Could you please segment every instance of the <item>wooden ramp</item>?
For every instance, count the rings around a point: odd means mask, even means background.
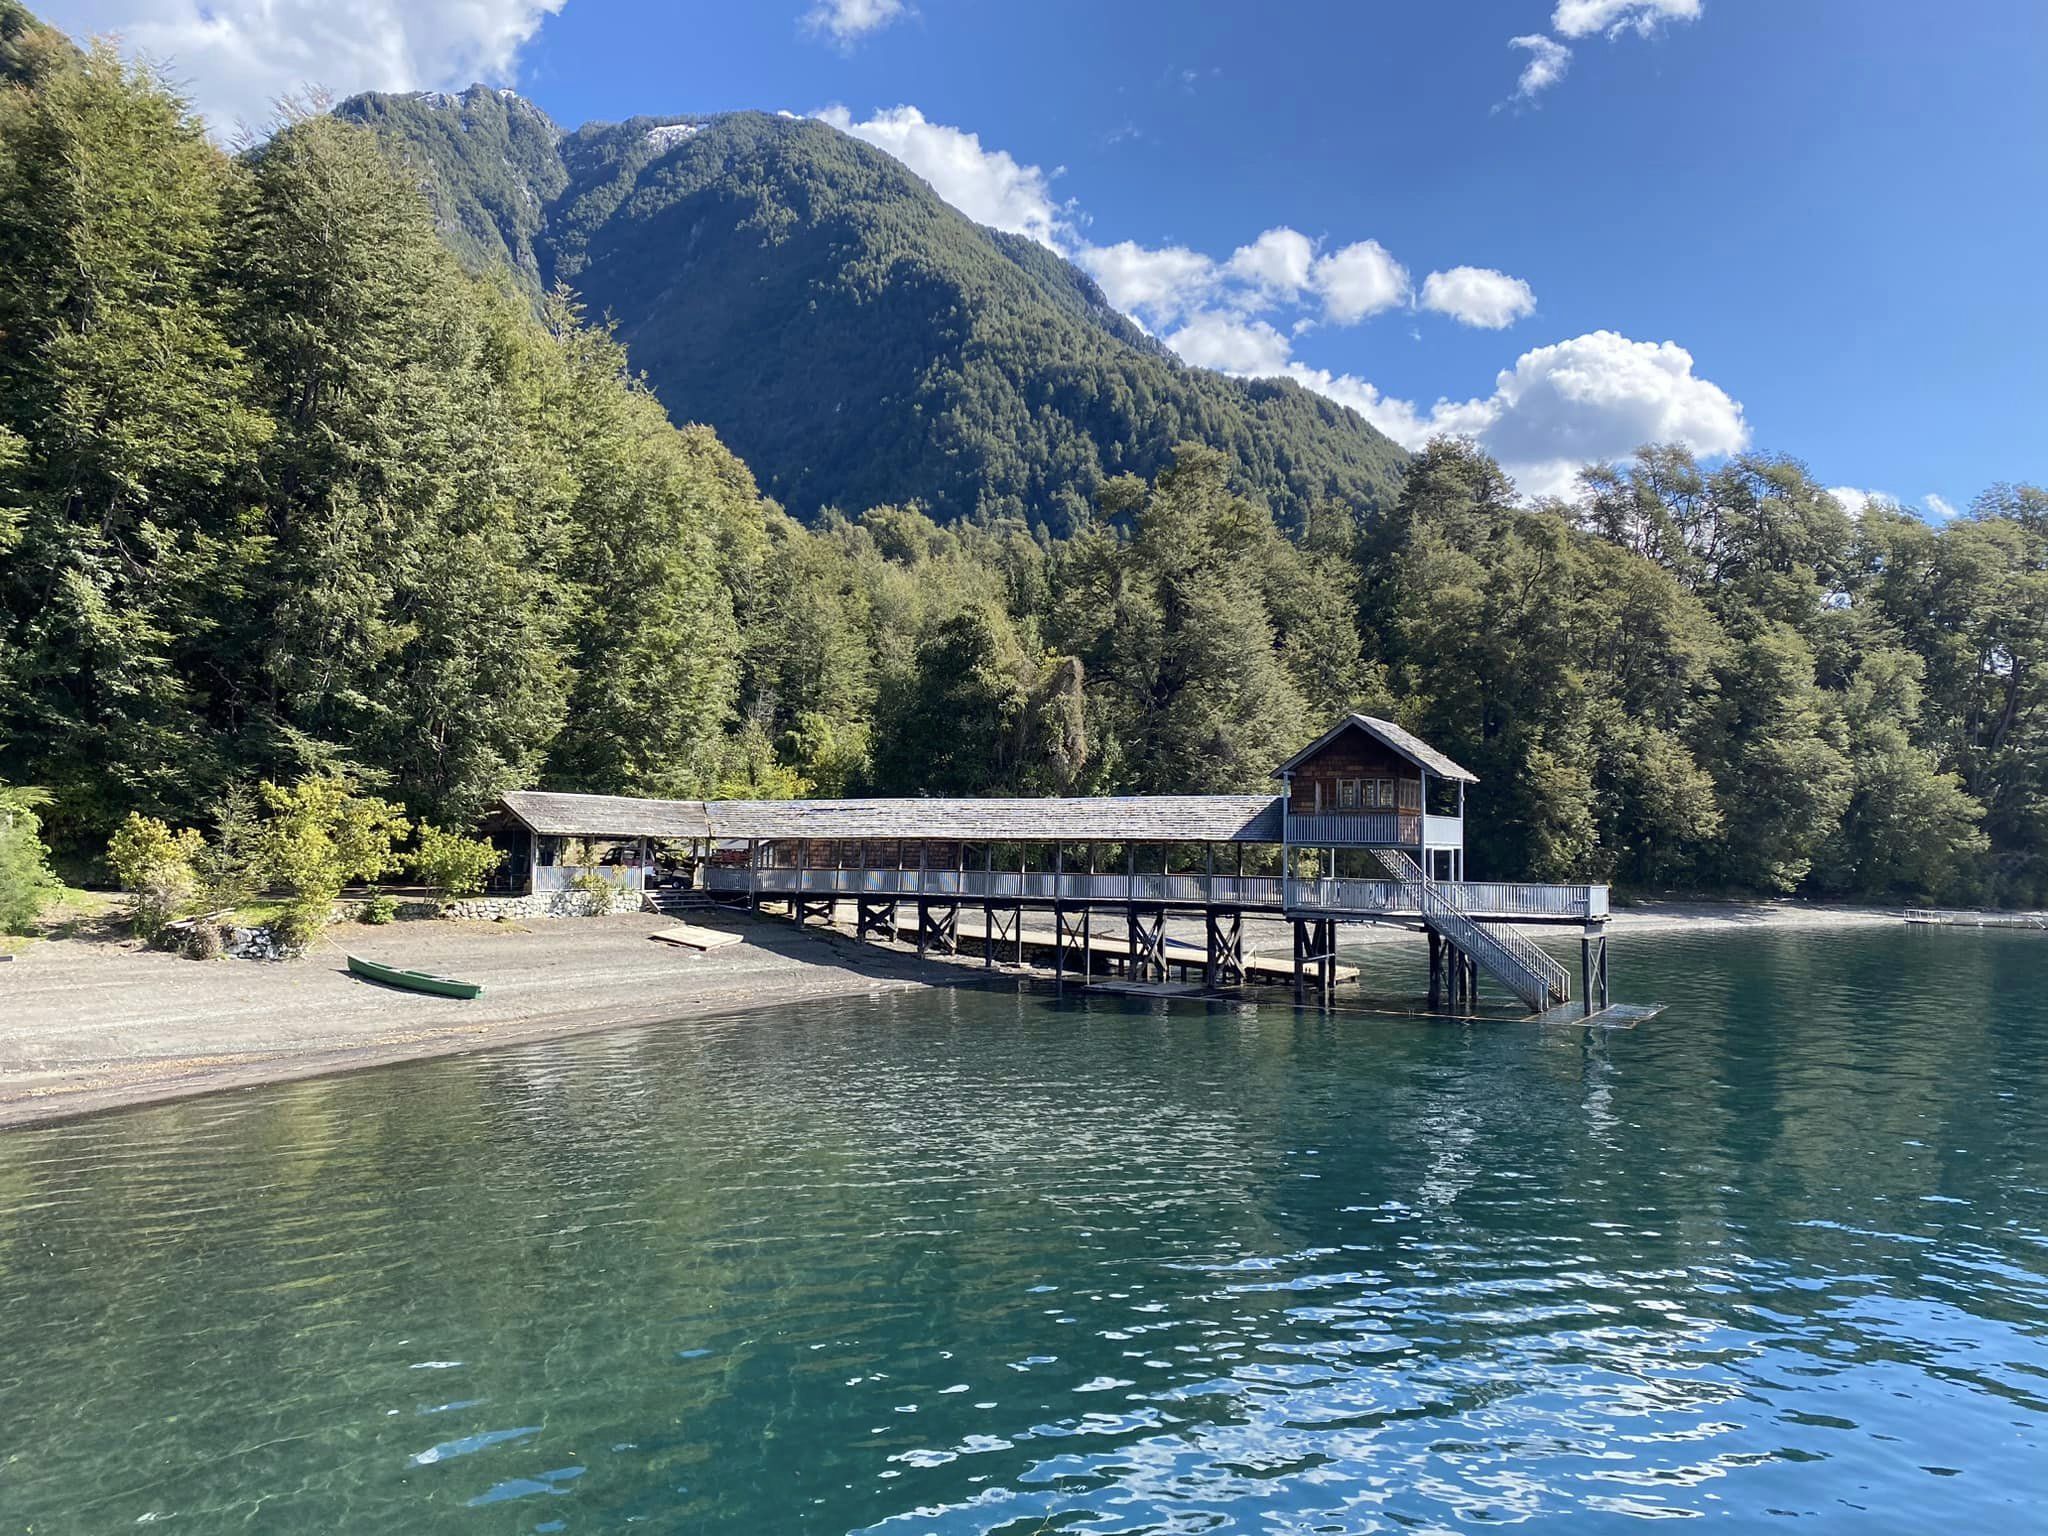
[[[1661,1003],[1647,1004],[1616,1003],[1587,1015],[1580,1003],[1568,1002],[1531,1016],[1526,1022],[1549,1026],[1573,1026],[1603,1029],[1621,1029],[1632,1028],[1661,1014],[1669,1006]]]
[[[1098,978],[1089,985],[1094,992],[1145,998],[1179,1000],[1211,1000],[1214,996],[1200,985],[1191,982],[1173,983],[1127,981],[1120,978]]]

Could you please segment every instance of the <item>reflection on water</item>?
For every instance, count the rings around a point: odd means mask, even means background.
[[[894,996],[602,1037],[187,1103],[0,1138],[0,1532],[106,1531],[168,1520],[179,1530],[289,1532],[1363,1532],[1544,1519],[1577,1533],[1675,1513],[1843,1530],[2016,1530],[2038,1518],[2048,1408],[2048,942],[2036,934],[1880,932],[1637,938],[1615,952],[1620,990],[1674,1005],[1644,1030],[1607,1036],[1256,1011],[1174,1011],[982,994]]]

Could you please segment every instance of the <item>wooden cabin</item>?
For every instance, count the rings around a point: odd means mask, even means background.
[[[1395,848],[1409,853],[1433,880],[1464,880],[1464,789],[1478,777],[1392,721],[1351,713],[1275,771],[1284,786],[1286,841],[1290,848],[1354,849]]]

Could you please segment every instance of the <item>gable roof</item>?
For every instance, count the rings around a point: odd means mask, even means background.
[[[1476,776],[1395,723],[1363,714],[1353,713],[1339,721],[1315,741],[1294,755],[1276,771],[1276,777],[1289,773],[1319,752],[1346,730],[1357,729],[1428,772],[1444,779],[1475,784],[1480,782]]]
[[[501,796],[503,805],[536,833],[547,835],[683,838],[696,839],[711,836],[705,802],[667,800],[518,790]]]

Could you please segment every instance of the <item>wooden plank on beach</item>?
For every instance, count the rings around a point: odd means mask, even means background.
[[[684,924],[654,932],[648,936],[652,939],[701,952],[743,943],[745,935]]]

